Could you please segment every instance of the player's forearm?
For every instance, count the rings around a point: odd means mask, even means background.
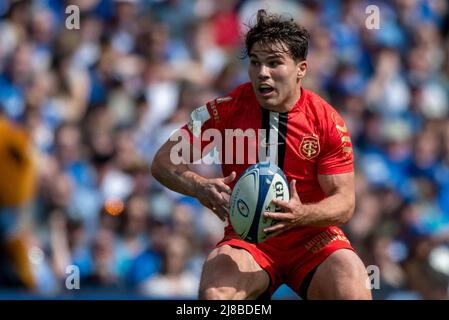
[[[353,216],[355,200],[354,196],[350,196],[339,193],[332,195],[317,203],[311,204],[303,204],[302,209],[304,213],[299,225],[308,226],[339,226],[344,224]]]
[[[152,175],[162,184],[173,191],[184,194],[190,196],[195,197],[198,184],[204,179],[204,178],[190,170],[187,165],[183,164],[175,165],[171,164],[170,161],[166,161],[163,159],[158,159],[156,158],[153,163],[151,169]]]

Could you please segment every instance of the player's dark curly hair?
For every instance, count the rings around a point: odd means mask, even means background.
[[[262,9],[257,12],[257,21],[255,25],[251,26],[245,37],[245,42],[246,50],[245,55],[249,56],[252,47],[255,43],[259,43],[263,45],[274,45],[278,46],[280,50],[286,49],[292,58],[297,61],[302,61],[306,59],[308,51],[308,44],[310,36],[307,30],[303,27],[299,25],[292,19],[285,19],[279,15],[273,14],[269,14],[264,10]]]

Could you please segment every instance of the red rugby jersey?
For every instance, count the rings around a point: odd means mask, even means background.
[[[261,160],[261,156],[266,155],[283,170],[289,182],[293,179],[297,179],[296,188],[302,203],[318,202],[326,197],[318,182],[317,174],[333,174],[353,172],[353,154],[352,145],[348,130],[341,118],[334,108],[312,91],[302,88],[301,96],[291,111],[287,113],[272,112],[260,107],[250,83],[246,83],[239,86],[225,98],[220,98],[209,102],[204,106],[197,109],[192,113],[192,121],[182,128],[188,133],[191,144],[195,144],[195,138],[199,140],[196,145],[201,146],[201,150],[207,149],[214,145],[209,138],[205,138],[204,133],[211,128],[218,130],[223,138],[217,143],[220,150],[222,171],[224,176],[229,175],[232,171],[236,171],[238,177],[250,165]],[[232,157],[226,157],[229,153],[230,140],[225,135],[232,129],[255,130],[255,139],[244,139],[245,147],[241,148],[242,142],[233,145]],[[237,164],[238,156],[235,152],[238,146],[245,152],[243,164]],[[196,119],[196,125],[192,124]]]

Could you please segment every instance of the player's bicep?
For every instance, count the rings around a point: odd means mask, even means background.
[[[320,185],[327,197],[332,195],[339,194],[343,195],[349,199],[354,199],[355,189],[354,176],[354,172],[347,172],[349,173],[333,174],[328,175],[326,174],[318,174],[318,180]]]

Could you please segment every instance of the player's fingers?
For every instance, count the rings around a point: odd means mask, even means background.
[[[221,214],[222,212],[225,219],[229,214],[229,210],[228,207],[224,206],[221,206],[220,208]]]
[[[269,236],[270,237],[274,237],[282,233],[282,232],[286,232],[284,231],[288,230],[288,228],[285,228],[285,229],[275,232],[270,233]]]
[[[221,206],[225,207],[225,208],[229,206],[229,196],[224,192],[219,192],[215,190],[213,190],[210,199],[211,204],[212,202],[215,207],[221,207]]]
[[[229,199],[223,196],[223,194],[216,191],[213,191],[210,195],[209,199],[208,200],[209,204],[208,206],[220,219],[224,221],[229,212],[228,207],[229,209]]]
[[[290,183],[290,190],[291,198],[298,199],[299,199],[299,196],[297,192],[296,185],[296,181],[294,178]]]
[[[227,212],[228,212],[229,204],[229,197],[227,200],[223,195],[223,193],[220,193],[220,197],[219,198],[216,202],[217,206],[222,208]]]
[[[274,199],[273,198],[272,203],[279,207],[283,208],[284,209],[290,209],[289,202],[279,199]]]
[[[220,179],[216,185],[217,190],[220,192],[224,192],[228,194],[231,194],[232,192],[231,188],[226,184],[223,182],[225,181]]]
[[[226,184],[228,184],[232,182],[236,177],[236,173],[234,170],[232,173],[223,179],[223,182]]]
[[[221,200],[222,205],[226,208],[227,211],[230,205],[230,198],[229,194],[222,192],[221,194],[222,202]]]
[[[278,213],[266,211],[265,213],[264,211],[264,217],[273,219],[281,221],[288,221],[292,219],[294,217],[290,214],[286,213]]]
[[[279,222],[272,226],[268,227],[263,230],[264,232],[271,235],[272,233],[285,231],[285,228],[286,230],[288,224],[284,222]]]

